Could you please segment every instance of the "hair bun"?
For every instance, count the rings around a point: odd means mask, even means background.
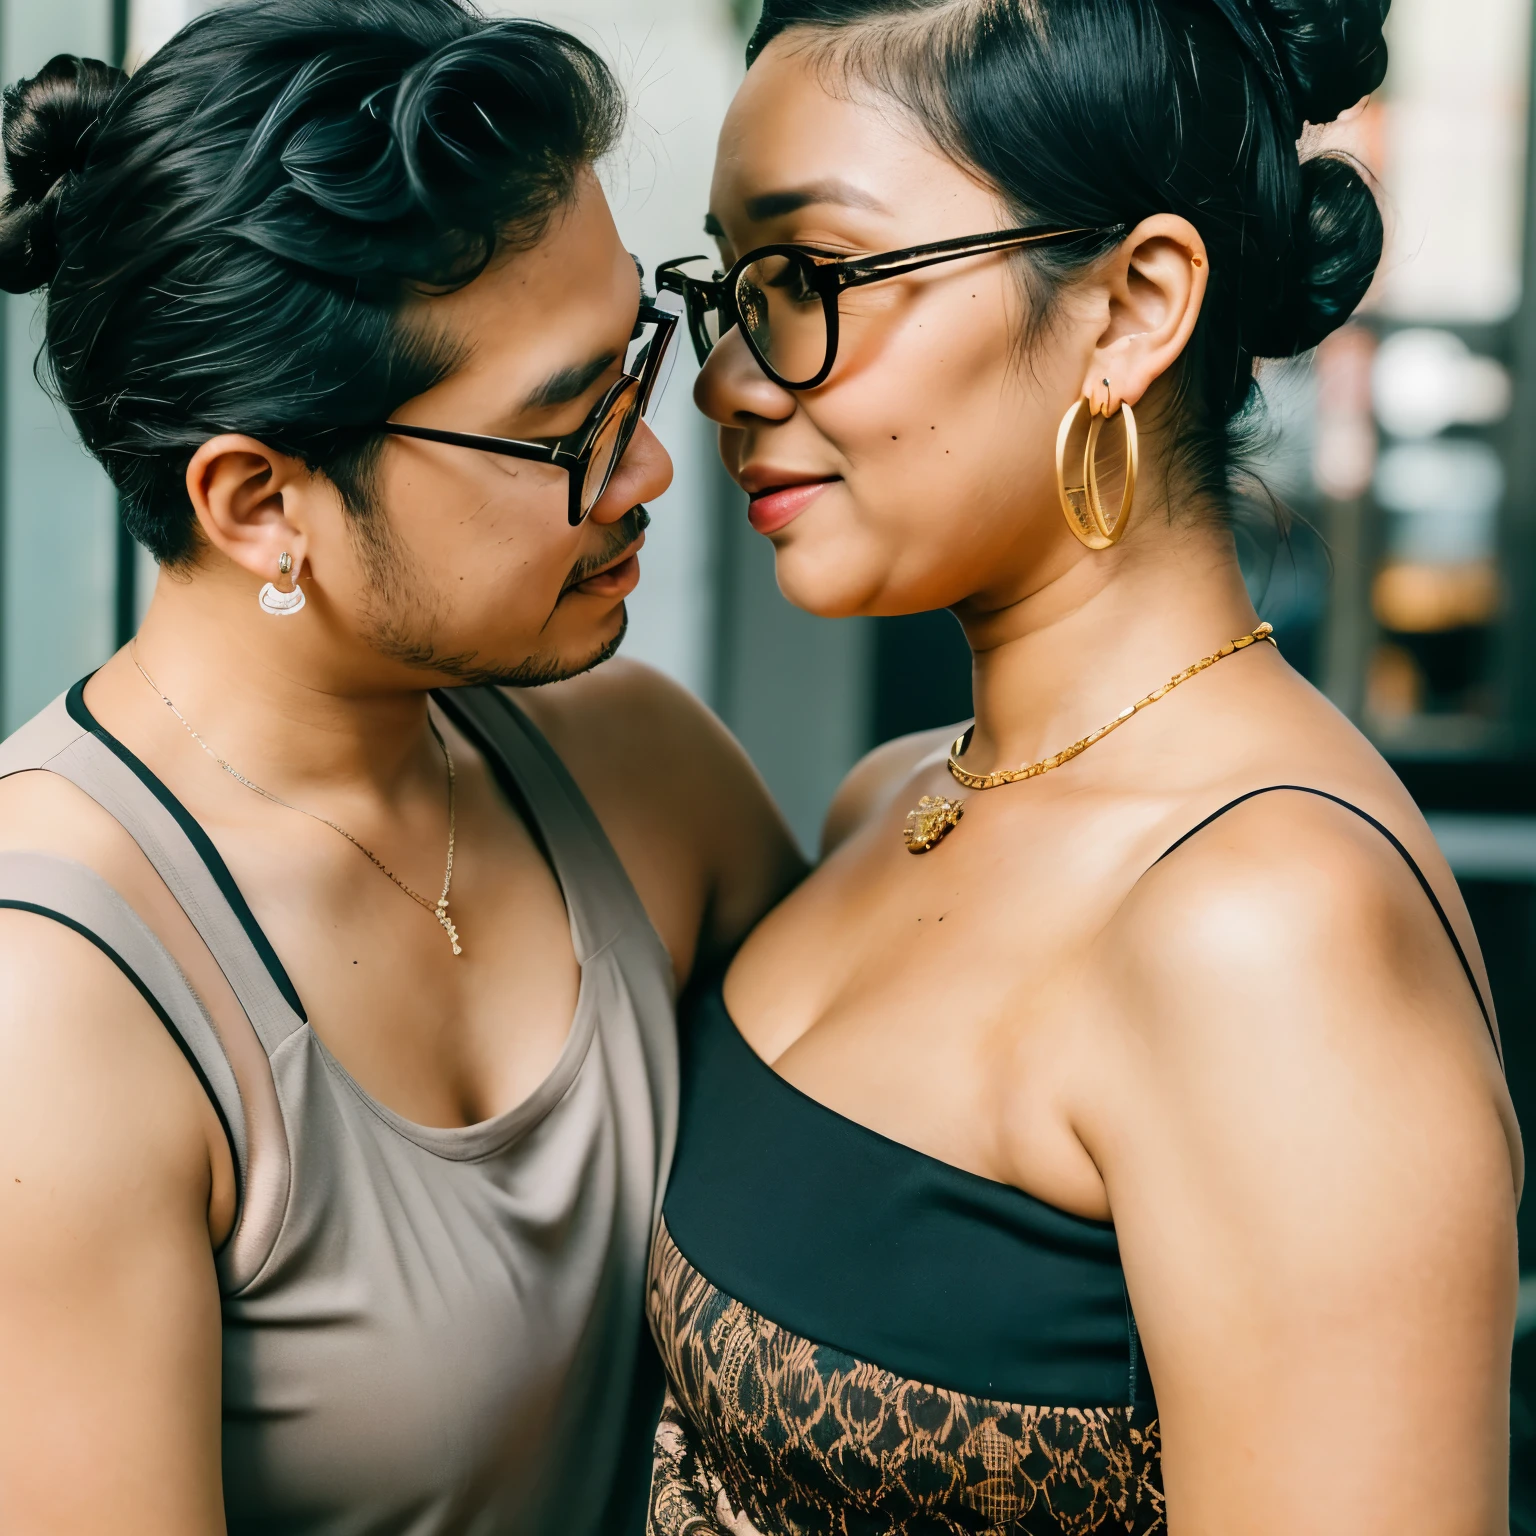
[[[1299,120],[1314,123],[1328,123],[1380,86],[1387,68],[1387,47],[1383,34],[1389,0],[1252,0],[1254,14],[1278,54],[1278,61]]]
[[[1380,260],[1383,246],[1383,222],[1376,198],[1353,162],[1339,155],[1321,155],[1302,163],[1293,276],[1285,296],[1271,311],[1255,334],[1244,336],[1244,345],[1255,357],[1289,357],[1311,349],[1348,319],[1367,292]]]
[[[101,114],[126,78],[122,71],[98,60],[60,54],[48,62],[36,75],[5,88],[2,96],[4,119],[0,134],[11,189],[0,206],[0,288],[17,294],[47,285],[58,266],[58,252],[55,231],[57,207],[65,179],[83,168]]]

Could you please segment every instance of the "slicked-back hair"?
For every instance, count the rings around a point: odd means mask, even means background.
[[[461,0],[243,0],[197,17],[129,79],[102,63],[63,56],[5,92],[4,144],[13,190],[0,213],[0,285],[13,292],[48,287],[42,373],[117,486],[127,527],[162,563],[186,563],[198,546],[184,479],[192,453],[213,434],[250,434],[332,479],[356,517],[370,516],[369,476],[380,441],[372,427],[457,366],[451,349],[404,318],[411,298],[467,284],[500,252],[534,245],[587,166],[612,146],[622,125],[622,99],[605,65],[577,39],[539,22],[483,19]]]

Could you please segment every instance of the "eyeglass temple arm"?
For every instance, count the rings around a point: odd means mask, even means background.
[[[659,349],[650,353],[640,376],[626,374],[613,385],[594,409],[592,421],[576,432],[555,439],[523,440],[464,433],[410,424],[385,422],[380,429],[386,433],[455,446],[470,447],[507,456],[563,466],[580,459],[584,444],[574,448],[569,444],[590,440],[612,402],[627,384],[643,385],[648,382],[644,376],[649,370],[653,377],[661,355]],[[658,337],[670,336],[678,325],[678,316],[643,303],[640,310],[642,320],[658,325]]]
[[[641,321],[656,325],[656,332],[646,344],[644,360],[634,381],[641,387],[640,402],[642,413],[647,413],[652,403],[663,360],[669,349],[680,322],[680,316],[650,303],[641,307]]]
[[[1113,226],[1108,229],[1093,228],[1003,231],[982,238],[963,238],[891,253],[873,260],[857,260],[838,264],[839,287],[850,287],[899,275],[951,260],[1044,242],[1093,234],[1108,233],[1124,226]]]
[[[683,294],[690,287],[710,289],[719,286],[715,282],[690,276],[678,269],[691,262],[709,260],[708,256],[700,254],[676,259],[659,265],[656,270],[655,278],[658,289]]]
[[[548,441],[519,440],[450,431],[421,426],[390,422],[382,426],[384,433],[455,446],[468,447],[512,457],[559,464],[568,459],[574,459],[579,456],[563,446],[564,440]]]

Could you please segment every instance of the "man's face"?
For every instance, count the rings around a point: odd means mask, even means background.
[[[568,475],[564,469],[458,446],[389,437],[375,475],[376,520],[354,532],[360,555],[358,607],[366,637],[378,652],[441,680],[539,683],[580,672],[613,653],[627,624],[624,601],[639,579],[637,554],[646,518],[642,504],[665,492],[672,475],[671,459],[643,423],[605,493],[581,527],[568,524]],[[496,262],[463,290],[417,302],[409,318],[460,349],[465,359],[450,377],[396,410],[391,420],[450,431],[522,439],[554,437],[577,430],[621,373],[636,324],[641,285],[595,178],[586,174],[537,247]]]

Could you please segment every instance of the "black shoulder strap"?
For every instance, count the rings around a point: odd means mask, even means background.
[[[1407,848],[1388,827],[1364,810],[1339,796],[1310,786],[1287,784],[1276,784],[1248,791],[1223,805],[1177,839],[1154,863],[1160,863],[1203,829],[1236,807],[1258,796],[1279,791],[1294,791],[1323,798],[1351,812],[1373,827],[1390,843],[1410,869],[1431,905],[1451,943],[1476,999],[1501,1067],[1503,1063],[1502,1053],[1482,991],[1461,943],[1432,886]]]

